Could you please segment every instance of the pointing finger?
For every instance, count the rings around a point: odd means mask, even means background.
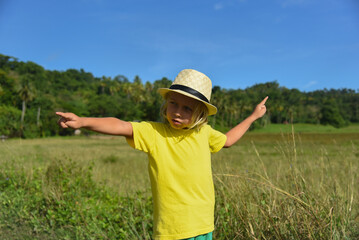
[[[260,105],[264,105],[268,99],[269,97],[268,96],[264,98],[260,104]]]
[[[55,114],[61,117],[65,117],[65,113],[61,112],[55,112]]]
[[[74,114],[70,113],[56,112],[56,116],[57,115],[67,120],[72,120],[74,118]]]

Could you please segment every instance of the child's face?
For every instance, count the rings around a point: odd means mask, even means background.
[[[192,122],[192,115],[195,108],[198,103],[196,100],[191,98],[175,92],[171,92],[168,97],[167,102],[166,116],[168,121],[173,128],[178,129],[182,129],[188,127]]]

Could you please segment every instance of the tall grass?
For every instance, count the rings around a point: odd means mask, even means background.
[[[215,225],[214,239],[359,239],[359,221],[358,180],[359,134],[247,134],[240,143],[229,149],[225,149],[213,156],[213,169],[216,194]],[[148,183],[146,155],[132,149],[120,138],[89,139],[79,138],[15,140],[0,143],[0,226],[0,239],[150,239],[152,231],[152,202]]]
[[[274,150],[271,157],[263,156],[252,141],[251,147],[256,159],[251,156],[247,159],[253,163],[246,163],[246,170],[233,168],[234,164],[229,164],[223,169],[216,171],[214,175],[216,183],[217,202],[216,207],[216,224],[215,239],[359,239],[358,203],[357,199],[359,191],[356,186],[358,182],[358,147],[357,142],[344,141],[339,144],[333,139],[320,139],[326,141],[335,141],[330,144],[322,145],[318,143],[311,147],[308,146],[316,141],[303,143],[299,135],[281,135],[281,141],[272,141]],[[239,157],[233,156],[232,161]]]

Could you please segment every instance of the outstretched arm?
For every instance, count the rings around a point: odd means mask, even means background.
[[[229,147],[231,146],[239,140],[245,133],[249,128],[253,122],[260,118],[264,115],[266,111],[266,107],[265,104],[268,98],[268,95],[267,97],[263,99],[261,103],[258,104],[252,114],[247,118],[226,133],[227,139],[226,143],[225,143],[224,147]]]
[[[60,118],[57,123],[63,128],[74,128],[72,129],[85,128],[97,132],[105,134],[114,135],[118,135],[128,137],[132,137],[133,133],[132,127],[131,123],[115,118],[110,117],[108,118],[91,118],[79,117],[72,113],[55,112]]]

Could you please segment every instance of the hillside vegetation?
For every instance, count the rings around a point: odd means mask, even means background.
[[[143,82],[138,75],[131,81],[121,74],[113,78],[104,76],[99,78],[90,73],[83,70],[69,69],[65,71],[50,71],[33,62],[23,62],[13,57],[0,54],[0,135],[5,135],[9,137],[22,137],[29,138],[60,135],[71,135],[74,131],[61,129],[56,124],[57,118],[53,112],[58,111],[70,111],[82,116],[105,117],[111,116],[126,120],[159,120],[159,109],[162,103],[162,99],[157,92],[157,88],[170,86],[171,80],[165,77],[157,80]],[[271,96],[267,103],[268,111],[265,117],[254,124],[252,128],[259,128],[274,123],[306,123],[328,125],[338,128],[346,126],[352,123],[359,123],[359,92],[351,89],[327,89],[310,92],[302,92],[297,89],[288,89],[274,81],[254,85],[245,89],[225,89],[218,86],[213,87],[212,103],[218,107],[219,111],[217,115],[210,118],[210,124],[218,129],[226,129],[235,125],[251,113],[256,104],[266,96]]]

